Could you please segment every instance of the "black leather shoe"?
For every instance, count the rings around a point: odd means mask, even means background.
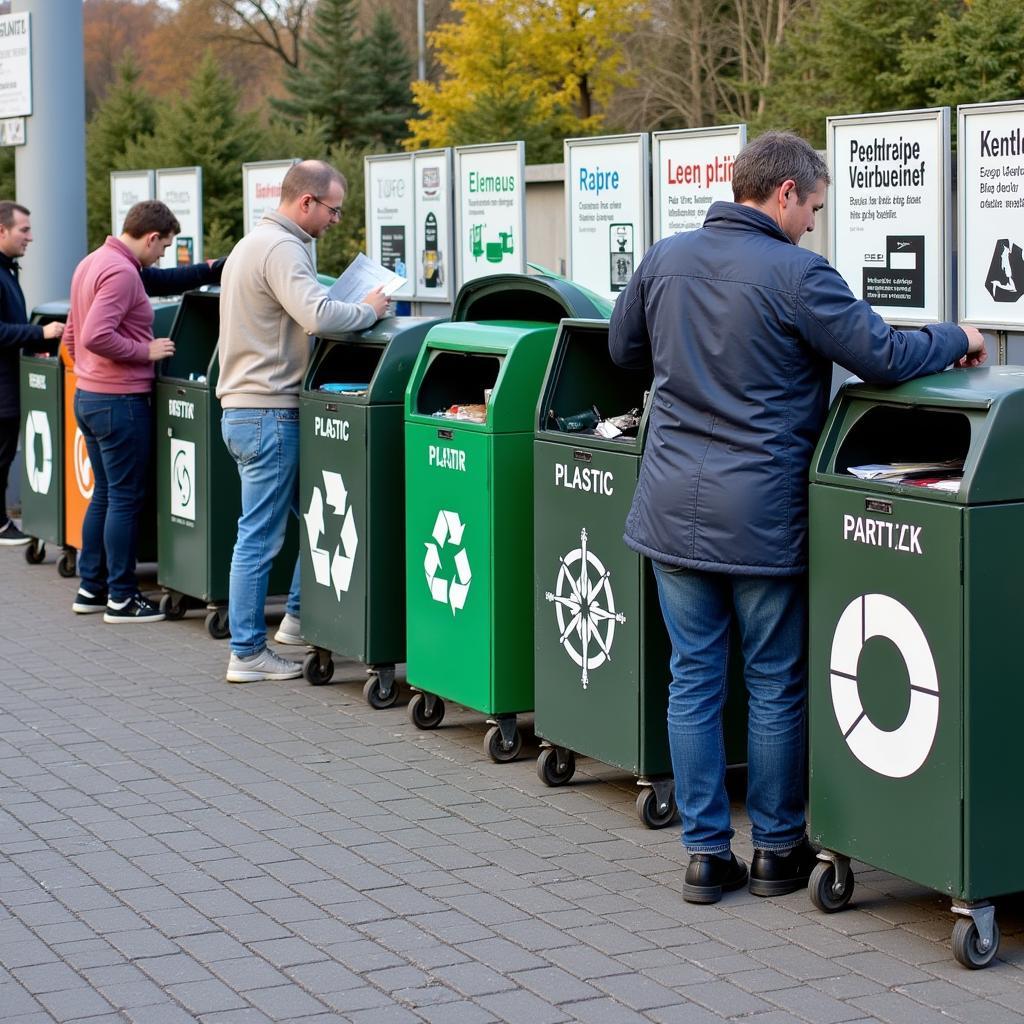
[[[687,903],[708,904],[718,902],[725,891],[732,891],[743,887],[748,877],[747,866],[733,855],[727,860],[714,855],[697,853],[691,856],[685,875],[683,889],[683,898]]]
[[[797,847],[783,854],[761,850],[755,850],[750,870],[749,892],[759,896],[775,896],[787,894],[806,887],[810,875],[817,862],[816,851],[805,836]]]

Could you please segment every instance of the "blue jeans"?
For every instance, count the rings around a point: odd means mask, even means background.
[[[238,467],[241,483],[241,514],[230,568],[228,612],[232,651],[243,658],[258,653],[266,647],[265,605],[270,571],[274,559],[283,546],[289,511],[298,517],[299,415],[297,409],[254,408],[250,409],[224,409],[221,423],[222,437]],[[286,607],[288,614],[299,616],[299,564],[297,559]]]
[[[747,806],[755,849],[783,852],[797,845],[805,834],[805,715],[807,684],[807,576],[739,576],[690,570],[654,564],[660,602],[672,646],[668,717],[669,740],[684,846],[691,853],[725,854],[731,847],[730,807],[725,785],[725,758],[722,718],[727,689],[730,630],[734,620],[738,629],[748,698],[748,779]]]
[[[138,587],[135,571],[139,518],[145,498],[152,441],[152,408],[150,394],[102,394],[77,389],[74,398],[74,411],[91,462],[95,483],[93,494],[82,527],[83,541],[78,566],[82,587],[95,595],[107,593],[111,600],[122,601],[137,593]]]

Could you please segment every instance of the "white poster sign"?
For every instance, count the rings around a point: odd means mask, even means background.
[[[649,135],[643,134],[564,140],[564,158],[567,178],[566,199],[568,254],[568,275],[571,280],[611,300],[626,287],[649,242],[648,221]]]
[[[525,144],[521,141],[475,146],[457,147],[454,151],[457,271],[459,287],[467,281],[500,273],[526,273],[525,209]]]
[[[452,298],[452,283],[454,275],[454,255],[452,249],[452,200],[451,149],[416,152],[413,156],[413,172],[415,203],[415,245],[413,256],[415,275],[415,298],[422,301],[450,302]]]
[[[415,291],[414,227],[415,221],[415,205],[413,179],[413,158],[410,153],[366,157],[364,161],[365,185],[367,251],[370,258],[406,280],[406,284],[391,294],[394,299],[410,299]]]
[[[1018,331],[1024,329],[1024,101],[971,105],[958,107],[958,268],[959,318],[980,327]]]
[[[288,170],[298,161],[294,159],[246,163],[242,165],[243,188],[243,233],[247,234],[261,219],[265,212],[276,210],[280,202],[281,184]]]
[[[111,204],[111,233],[115,237],[121,233],[125,217],[130,209],[135,203],[155,198],[155,182],[153,170],[137,170],[110,172]]]
[[[0,119],[32,115],[30,14],[24,12],[12,14],[0,15]]]
[[[935,109],[828,118],[827,126],[828,160],[833,179],[830,199],[829,258],[855,294],[869,302],[881,316],[896,324],[921,325],[950,318],[951,240],[949,108]]]
[[[171,169],[157,169],[156,174],[156,198],[166,204],[178,219],[181,229],[174,242],[158,265],[164,268],[194,264],[203,261],[202,168],[197,166]]]
[[[733,201],[732,181],[735,158],[746,143],[746,124],[688,130],[657,132],[652,135],[653,233],[655,241],[678,233],[696,230],[702,226],[709,208],[714,201]]]

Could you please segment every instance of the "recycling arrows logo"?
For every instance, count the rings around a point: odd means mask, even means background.
[[[453,615],[465,606],[472,578],[468,556],[461,542],[465,527],[457,512],[442,510],[438,513],[432,532],[433,542],[425,542],[424,571],[432,599],[442,604],[450,605]],[[441,564],[440,550],[448,547],[458,548],[454,555],[455,579],[449,580],[439,575]]]
[[[24,446],[27,475],[29,484],[33,492],[44,495],[49,492],[52,476],[52,437],[46,411],[37,409],[29,411],[26,421]],[[37,438],[41,451],[37,452]]]
[[[340,602],[342,592],[347,592],[351,583],[358,543],[358,537],[352,508],[342,476],[337,472],[322,470],[324,492],[317,485],[313,489],[308,510],[304,514],[311,560],[317,585],[333,588]],[[325,533],[325,504],[333,510],[334,515],[343,519],[337,543],[332,554],[329,545],[325,549],[319,546]]]
[[[72,448],[73,452],[73,463],[77,487],[82,497],[87,501],[91,499],[95,486],[95,480],[92,467],[85,440],[80,428],[76,427]]]

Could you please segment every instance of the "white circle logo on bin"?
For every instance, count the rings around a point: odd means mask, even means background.
[[[609,572],[598,557],[588,548],[588,536],[585,527],[580,534],[580,546],[559,559],[559,569],[554,592],[545,592],[546,601],[554,603],[559,632],[559,641],[568,655],[582,670],[581,682],[584,689],[588,688],[590,671],[610,661],[616,623],[625,624],[625,615],[616,612]]]
[[[30,410],[26,419],[24,447],[28,482],[33,492],[44,495],[48,493],[52,477],[52,439],[47,413],[43,410]],[[40,451],[36,451],[38,438]]]
[[[195,523],[195,481],[196,447],[194,442],[171,437],[170,444],[171,487],[171,514]]]
[[[80,428],[76,427],[73,444],[73,460],[76,482],[83,499],[90,500],[94,491],[95,481],[92,467],[85,440]]]
[[[843,612],[835,628],[831,653],[831,694],[835,715],[848,746],[860,762],[878,774],[893,778],[905,778],[915,773],[927,760],[937,731],[939,712],[939,685],[933,656],[923,630],[911,612],[897,600],[882,594],[866,594],[854,599]],[[910,705],[905,719],[896,730],[882,731],[867,716],[858,692],[857,667],[864,644],[873,637],[887,638],[897,647],[906,665],[910,681]]]
[[[308,510],[303,514],[315,580],[320,586],[333,587],[338,602],[342,593],[348,591],[353,573],[355,557],[358,546],[358,537],[352,508],[342,476],[335,471],[322,470],[324,493],[318,485],[313,488]],[[342,519],[338,541],[332,553],[329,545],[325,548],[320,548],[321,538],[325,533],[325,504],[333,510],[335,517]]]
[[[438,513],[432,532],[433,542],[425,542],[424,571],[432,599],[440,603],[450,605],[453,615],[465,606],[472,577],[468,556],[461,544],[465,527],[457,512],[442,510]],[[454,555],[455,579],[450,581],[438,575],[441,564],[440,550],[446,547],[458,548]]]

